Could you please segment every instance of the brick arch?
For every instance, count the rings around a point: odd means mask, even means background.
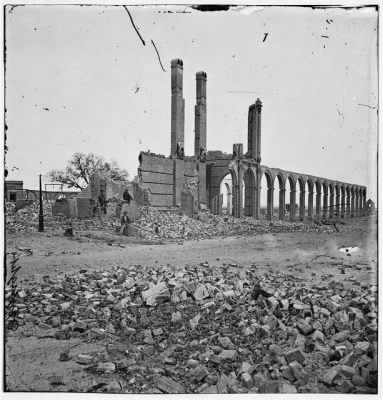
[[[346,207],[346,186],[345,184],[341,184],[341,188],[340,186],[341,192],[341,218],[343,218],[345,217]]]
[[[356,186],[352,185],[350,187],[350,215],[352,219],[355,215],[355,202],[356,192],[355,187]]]
[[[313,178],[309,177],[308,177],[306,181],[306,182],[308,186],[309,192],[311,192],[309,191],[313,192],[314,186],[314,182]]]
[[[353,216],[358,216],[358,206],[359,198],[358,187],[356,186],[354,186],[354,207],[353,212],[354,210]]]
[[[321,193],[322,186],[321,181],[320,179],[315,179],[314,181],[315,189],[317,193],[319,192]]]
[[[339,216],[340,218],[340,198],[341,194],[340,187],[341,186],[339,182],[335,182],[334,185],[335,198],[334,205],[334,216],[338,218]]]
[[[298,176],[290,173],[286,176],[286,183],[288,180],[290,184],[291,185],[289,186],[293,188],[293,190],[296,190],[297,177]]]
[[[238,203],[239,199],[238,186],[238,180],[237,171],[230,165],[228,165],[227,168],[223,169],[218,176],[215,177],[215,181],[218,182],[218,186],[210,190],[210,207],[212,211],[216,213],[219,211],[218,203],[220,195],[220,190],[222,182],[229,174],[232,179],[232,202],[233,216],[240,217],[240,215],[238,212]]]
[[[297,181],[300,192],[299,197],[299,217],[300,221],[304,221],[305,217],[305,199],[306,183],[306,179],[302,176],[297,176]]]
[[[321,205],[322,187],[322,182],[321,180],[317,178],[314,182],[316,195],[315,198],[315,206],[316,204],[315,211],[315,217],[316,219],[320,219],[322,207]]]
[[[362,188],[362,215],[367,215],[367,193],[365,188]]]
[[[279,184],[278,203],[278,217],[281,221],[285,219],[286,205],[286,200],[285,176],[279,171],[275,174],[274,179],[274,184],[277,180]]]
[[[360,216],[363,214],[362,211],[362,188],[358,186],[357,189],[357,208],[356,206],[357,211],[357,215]]]
[[[274,185],[273,187],[274,180],[274,176],[272,170],[267,168],[263,168],[261,172],[261,176],[260,180],[262,180],[262,176],[265,176],[267,184],[267,219],[271,220],[273,216],[274,193]],[[263,188],[260,189],[263,190]]]
[[[323,201],[322,206],[322,213],[323,219],[326,219],[329,213],[329,206],[328,201],[329,195],[328,197],[329,191],[329,184],[327,180],[323,180],[322,183],[322,197]]]
[[[327,180],[323,180],[321,186],[322,184],[322,192],[324,193],[328,193],[329,182]]]
[[[277,179],[281,188],[285,189],[285,186],[286,178],[283,174],[283,173],[279,171],[275,173],[273,179],[273,186],[275,182]]]
[[[329,194],[328,192],[329,198],[328,215],[330,219],[334,217],[335,196],[335,183],[331,181],[328,184],[328,188]]]
[[[245,185],[244,214],[246,216],[255,216],[256,212],[255,213],[256,199],[256,192],[255,194],[256,186],[255,175],[253,169],[249,166],[244,172],[243,178]]]
[[[274,182],[274,176],[271,170],[272,169],[267,168],[263,168],[261,171],[261,176],[260,178],[261,180],[264,175],[266,178],[268,188],[272,187]]]
[[[304,176],[298,175],[300,176],[297,176],[296,182],[298,183],[300,191],[305,191],[306,180],[308,180],[303,177]]]
[[[334,194],[334,184],[331,182],[329,182],[328,185],[329,192],[330,196],[332,194]]]
[[[286,182],[289,182],[290,191],[291,192],[285,195],[288,196],[289,201],[289,205],[290,221],[295,221],[296,217],[297,206],[296,203],[296,187],[297,183],[298,175],[290,173],[288,173],[286,177]]]
[[[313,216],[313,204],[314,198],[313,200],[314,186],[314,181],[312,177],[308,177],[306,181],[308,189],[308,203],[307,207],[308,213],[308,217],[306,217],[310,220],[312,220]]]
[[[345,185],[345,216],[349,217],[351,214],[351,189],[349,184]]]

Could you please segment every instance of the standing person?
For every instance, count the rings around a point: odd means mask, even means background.
[[[127,215],[127,211],[124,211],[121,220],[121,227],[119,233],[122,234],[126,235],[128,232],[128,225],[130,224],[130,220],[128,216]]]
[[[123,200],[127,202],[129,204],[131,203],[129,202],[133,199],[129,192],[127,188],[126,188],[124,192],[123,193]]]

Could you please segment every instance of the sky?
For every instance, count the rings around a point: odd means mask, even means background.
[[[355,184],[367,186],[367,197],[376,200],[378,83],[377,78],[377,12],[374,8],[346,9],[314,9],[307,7],[236,7],[224,12],[201,12],[186,6],[163,6],[129,7],[134,23],[145,42],[145,47],[136,32],[125,9],[111,6],[30,5],[6,9],[6,90],[5,95],[8,153],[6,157],[10,180],[24,180],[24,188],[38,188],[38,174],[44,174],[43,183],[49,182],[45,176],[49,170],[64,168],[74,152],[96,153],[128,170],[132,179],[137,173],[139,151],[146,150],[170,156],[170,60],[176,58],[182,59],[184,64],[185,132],[185,155],[192,155],[194,150],[195,73],[201,70],[207,72],[207,149],[231,153],[233,143],[243,143],[246,152],[248,107],[259,97],[263,103],[262,120],[262,164],[269,166]],[[156,45],[164,72],[152,43]]]

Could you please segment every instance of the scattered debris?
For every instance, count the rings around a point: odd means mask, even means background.
[[[298,276],[271,271],[256,277],[251,269],[244,274],[234,263],[223,268],[205,263],[195,265],[182,267],[133,265],[91,272],[83,268],[79,273],[57,278],[47,277],[43,285],[34,283],[17,291],[14,313],[21,331],[40,337],[53,337],[60,341],[76,338],[103,346],[105,350],[70,357],[69,350],[61,351],[57,358],[63,362],[72,359],[82,368],[95,376],[96,382],[86,391],[144,393],[287,393],[315,392],[338,393],[377,393],[377,287],[369,284],[346,286],[327,277],[326,284],[316,283],[309,289]],[[64,385],[61,377],[51,377],[51,385]],[[10,301],[11,288],[5,287],[5,305]]]
[[[254,235],[262,233],[297,232],[333,232],[333,227],[311,223],[295,222],[275,220],[272,224],[265,219],[256,220],[250,217],[238,219],[231,216],[220,216],[211,214],[208,210],[201,210],[194,219],[181,214],[175,209],[161,210],[143,205],[140,209],[140,218],[131,225],[135,235],[147,240],[159,240],[163,239],[178,240],[195,240],[218,237],[245,235]],[[71,231],[75,237],[76,232],[87,231],[107,231],[114,234],[120,227],[120,220],[112,214],[102,218],[98,217],[88,218],[67,218],[63,216],[52,215],[52,203],[44,200],[44,227],[47,232],[67,226],[66,236],[71,237]],[[31,205],[16,211],[13,203],[6,203],[6,225],[7,233],[24,232],[37,232],[38,228],[39,204],[36,202]],[[108,206],[113,207],[112,200]]]

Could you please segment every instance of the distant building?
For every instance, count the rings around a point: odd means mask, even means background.
[[[370,198],[366,203],[366,209],[367,215],[369,215],[374,214],[375,210],[375,205],[374,200],[373,202]]]
[[[23,181],[8,180],[6,181],[5,182],[5,200],[8,201],[12,202],[16,202],[16,200],[24,199],[25,197],[23,191]]]

